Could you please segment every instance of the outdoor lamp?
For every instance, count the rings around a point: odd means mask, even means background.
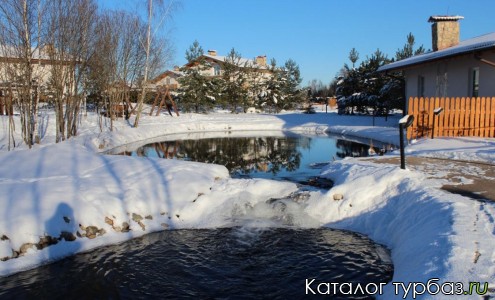
[[[434,131],[436,120],[436,116],[438,116],[443,110],[443,108],[441,107],[437,107],[439,108],[435,108],[434,111],[433,119],[432,130],[431,138],[434,139]]]
[[[405,169],[405,162],[404,143],[404,132],[403,134],[404,129],[406,129],[411,126],[414,120],[414,116],[412,115],[407,115],[405,116],[399,120],[400,148],[401,168],[401,169]]]

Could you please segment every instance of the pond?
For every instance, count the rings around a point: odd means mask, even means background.
[[[383,153],[392,146],[375,141],[359,139],[355,138],[351,140],[331,135],[305,135],[290,133],[282,133],[244,132],[243,136],[234,136],[226,133],[218,137],[214,137],[194,134],[175,139],[171,135],[164,140],[156,141],[142,145],[136,145],[115,149],[108,153],[113,154],[183,160],[225,165],[233,178],[261,178],[290,181],[308,185],[314,185],[328,188],[329,183],[318,177],[322,167],[332,161],[342,159],[346,157],[361,157]]]
[[[305,280],[315,279],[319,282],[352,283],[382,283],[392,280],[393,267],[388,250],[362,235],[346,231],[323,228],[318,225],[301,228],[300,224],[309,222],[298,200],[289,198],[271,199],[252,208],[252,212],[237,218],[229,228],[171,230],[154,233],[116,245],[109,246],[73,256],[48,265],[0,279],[0,298],[144,299],[153,298],[188,299],[305,299]],[[225,165],[234,178],[265,178],[297,182],[302,190],[326,188],[331,184],[317,179],[322,167],[329,162],[349,156],[365,156],[386,147],[375,142],[374,147],[357,140],[345,140],[330,136],[315,136],[275,133],[246,133],[226,134],[222,137],[212,134],[169,136],[162,139],[121,147],[107,153],[204,162]],[[333,299],[370,299],[369,295],[325,295]]]

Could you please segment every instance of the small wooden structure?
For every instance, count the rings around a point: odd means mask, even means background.
[[[151,117],[154,111],[154,110],[158,103],[158,99],[161,99],[160,100],[156,114],[157,117],[160,113],[164,105],[167,109],[169,114],[172,115],[171,109],[172,107],[175,112],[177,116],[179,116],[179,112],[175,102],[170,94],[169,87],[167,86],[164,88],[159,88],[157,91],[156,97],[155,97],[150,113]]]

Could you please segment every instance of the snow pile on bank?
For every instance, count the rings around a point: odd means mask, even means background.
[[[310,215],[330,227],[356,231],[367,235],[375,241],[388,246],[391,250],[395,269],[393,282],[421,282],[425,284],[432,278],[440,278],[437,283],[452,282],[463,282],[466,289],[470,281],[489,283],[491,288],[495,282],[494,260],[495,256],[495,204],[479,202],[457,195],[444,192],[438,189],[441,185],[440,181],[426,179],[423,174],[388,165],[380,165],[352,159],[332,163],[322,171],[322,176],[335,180],[335,186],[326,193],[312,196],[305,211]],[[389,283],[386,288],[388,298],[393,298],[394,287]],[[344,198],[338,201],[333,200],[333,194],[342,194]]]
[[[96,247],[129,239],[146,233],[169,228],[201,228],[226,226],[232,222],[232,211],[250,206],[273,197],[286,196],[297,189],[295,184],[265,180],[240,180],[230,179],[226,168],[222,166],[172,160],[98,155],[74,143],[68,142],[41,148],[35,151],[14,151],[0,156],[0,212],[0,260],[0,276],[6,275]]]
[[[448,159],[482,162],[485,162],[495,164],[495,139],[491,138],[459,137],[454,138],[444,137],[443,138],[427,139],[423,139],[415,141],[407,148],[406,153],[411,155]]]

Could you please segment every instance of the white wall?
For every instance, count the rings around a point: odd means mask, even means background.
[[[495,67],[482,62],[476,59],[472,53],[465,55],[425,64],[405,70],[406,80],[406,98],[418,96],[418,76],[424,76],[425,82],[424,97],[462,97],[471,96],[471,69],[479,67],[479,97],[495,96]],[[447,85],[445,95],[442,89],[437,89],[437,76],[447,72]],[[490,61],[495,62],[495,53],[486,51],[481,54],[481,57]]]

